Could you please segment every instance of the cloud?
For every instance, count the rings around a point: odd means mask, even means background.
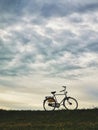
[[[91,11],[97,11],[98,6],[98,2],[96,0],[92,1],[92,0],[88,2],[84,1],[79,1],[75,0],[71,3],[70,1],[67,0],[67,1],[62,0],[64,1],[57,0],[59,1],[47,1],[43,2],[45,1],[35,0],[33,1],[31,0],[28,2],[25,0],[24,1],[22,0],[21,1],[17,0],[18,1],[14,0],[13,1],[13,3],[11,0],[7,0],[5,1],[1,0],[0,3],[0,12],[2,12],[4,16],[7,16],[3,18],[7,19],[6,18],[11,18],[11,14],[12,16],[13,14],[14,18],[10,20],[11,19],[9,19],[10,23],[13,19],[15,23],[15,20],[18,20],[14,17],[21,18],[22,15],[27,16],[25,15],[30,15],[31,17],[31,13],[34,17],[36,13],[36,16],[41,17],[46,17],[44,18],[53,17],[62,17],[72,14],[76,12],[77,13],[83,13]]]
[[[71,3],[70,1],[66,1],[65,3],[65,1],[61,2],[60,1],[58,2],[54,2],[56,3],[52,2],[46,3],[42,6],[41,13],[41,15],[45,17],[50,17],[52,16],[57,17],[62,16],[60,17],[64,16],[62,17],[75,13],[84,13],[90,11],[96,10],[97,12],[98,6],[98,2],[96,1],[90,2],[86,2],[74,1]]]
[[[51,27],[55,27],[50,24],[50,20],[48,24],[45,29],[43,25],[36,25],[29,22],[29,26],[25,24],[20,21],[19,23],[15,23],[15,25],[9,26],[4,34],[2,32],[2,41],[3,43],[8,42],[8,46],[4,45],[2,45],[2,49],[7,56],[10,54],[10,59],[6,60],[7,59],[4,59],[4,54],[2,59],[5,60],[7,64],[7,66],[4,65],[6,69],[1,70],[1,74],[4,75],[23,75],[27,73],[29,74],[38,72],[43,74],[47,74],[47,76],[50,70],[50,74],[55,74],[54,76],[58,75],[65,71],[79,69],[81,70],[82,66],[79,64],[81,56],[85,55],[86,51],[92,51],[89,49],[93,49],[89,46],[93,46],[93,42],[88,44],[89,40],[89,38],[87,43],[81,43],[84,39],[84,37],[80,35],[77,36],[77,33],[74,32],[74,25],[72,31],[70,27],[66,29],[66,26],[60,29],[60,31],[59,32],[58,27],[60,28],[59,22],[60,24],[61,20],[62,19],[57,19],[57,28],[53,28]],[[79,33],[83,35],[87,33],[89,36],[89,37],[93,35],[95,36],[94,32],[85,29],[81,31],[81,30],[77,28]],[[21,27],[24,24],[26,28],[22,29]],[[6,52],[3,46],[7,46],[5,48],[7,49]],[[53,32],[48,35],[49,31]],[[71,25],[67,22],[66,20],[66,24]],[[31,31],[30,28],[34,28]],[[14,42],[14,47],[13,44],[13,40]],[[88,34],[87,31],[90,33]],[[45,71],[49,70],[48,71],[48,72]],[[54,18],[53,21],[54,23]]]
[[[97,41],[98,40],[92,42],[92,43],[87,46],[87,47],[89,50],[90,51],[98,53],[98,45]]]

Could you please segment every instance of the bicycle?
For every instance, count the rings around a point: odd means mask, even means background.
[[[62,105],[63,105],[65,109],[70,110],[76,110],[78,107],[78,103],[76,99],[72,97],[68,96],[67,95],[66,86],[62,86],[64,89],[59,92],[65,92],[62,94],[56,94],[56,91],[51,92],[51,94],[54,96],[46,96],[44,101],[43,102],[43,107],[45,111],[51,111],[56,109],[54,108],[58,108]],[[56,96],[59,95],[64,95],[64,98],[59,102],[61,103],[58,102]]]

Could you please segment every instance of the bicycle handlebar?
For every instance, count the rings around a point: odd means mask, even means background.
[[[64,90],[59,91],[62,92],[66,90]]]
[[[66,89],[66,86],[62,86],[62,87]]]
[[[61,86],[65,89],[60,91],[61,92],[62,92],[66,90],[66,86]]]

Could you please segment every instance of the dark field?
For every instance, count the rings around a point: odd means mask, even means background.
[[[47,112],[45,111],[8,111],[0,110],[0,130],[98,130],[98,109],[93,109],[91,110],[81,110],[69,111],[67,110]]]

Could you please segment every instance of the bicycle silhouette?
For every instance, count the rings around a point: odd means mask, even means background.
[[[63,105],[65,109],[70,110],[76,110],[78,107],[78,103],[76,99],[72,97],[68,96],[67,95],[66,86],[62,86],[64,89],[59,92],[65,92],[62,94],[56,94],[56,91],[51,92],[52,95],[53,93],[53,96],[46,96],[44,102],[43,103],[43,107],[45,111],[51,111],[56,109],[54,108],[58,108],[62,105]],[[56,96],[59,95],[64,95],[64,98],[59,102],[61,103],[58,102]]]

